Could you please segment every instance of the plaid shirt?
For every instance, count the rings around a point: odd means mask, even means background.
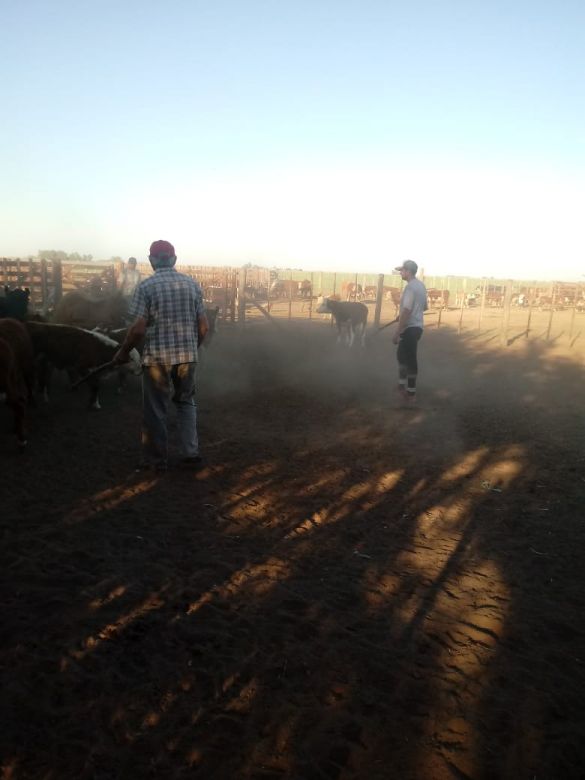
[[[144,365],[162,364],[169,365],[197,362],[198,318],[206,313],[200,285],[188,276],[179,273],[172,268],[164,268],[157,271],[138,285],[134,293],[129,310],[129,316],[134,320],[140,317],[146,319],[147,325],[142,361]]]

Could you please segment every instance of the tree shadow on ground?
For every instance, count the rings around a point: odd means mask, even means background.
[[[183,471],[146,479],[130,473],[130,453],[140,420],[135,396],[106,411],[92,447],[74,434],[94,425],[76,412],[61,417],[67,436],[52,427],[53,451],[30,454],[26,470],[3,459],[15,491],[5,499],[3,586],[7,608],[2,680],[8,714],[0,741],[5,773],[15,778],[211,777],[216,778],[485,778],[580,777],[585,758],[582,744],[584,675],[583,596],[581,511],[583,494],[583,367],[552,355],[542,343],[502,353],[444,330],[426,334],[421,346],[421,406],[417,411],[395,408],[393,350],[388,333],[364,351],[338,349],[329,330],[292,329],[273,338],[268,328],[216,340],[201,376],[201,438],[207,445],[211,467],[197,475]],[[42,513],[50,484],[50,514]]]

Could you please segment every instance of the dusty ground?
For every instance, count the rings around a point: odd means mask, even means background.
[[[326,322],[284,326],[275,337],[268,325],[254,322],[242,336],[226,327],[214,343],[200,376],[200,435],[210,466],[198,475],[176,470],[157,478],[134,474],[140,414],[138,384],[120,399],[111,381],[105,389],[102,413],[87,413],[82,396],[57,388],[51,405],[32,412],[30,447],[20,458],[14,453],[6,410],[0,409],[0,462],[2,478],[2,725],[0,743],[3,778],[41,780],[155,778],[342,780],[501,778],[534,780],[585,777],[585,415],[583,354],[564,343],[520,340],[504,352],[489,335],[428,329],[421,345],[420,407],[417,411],[394,408],[394,349],[387,329],[364,352],[338,349]]]

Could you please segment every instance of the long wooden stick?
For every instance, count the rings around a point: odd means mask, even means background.
[[[72,388],[74,389],[91,378],[95,376],[116,365],[113,361],[109,361],[95,368],[90,370],[87,374],[72,384]]]

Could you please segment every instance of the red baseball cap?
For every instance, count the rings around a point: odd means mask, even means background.
[[[175,250],[172,244],[165,240],[157,240],[151,244],[149,254],[152,257],[158,257],[160,258],[165,257],[170,258],[175,257]]]

